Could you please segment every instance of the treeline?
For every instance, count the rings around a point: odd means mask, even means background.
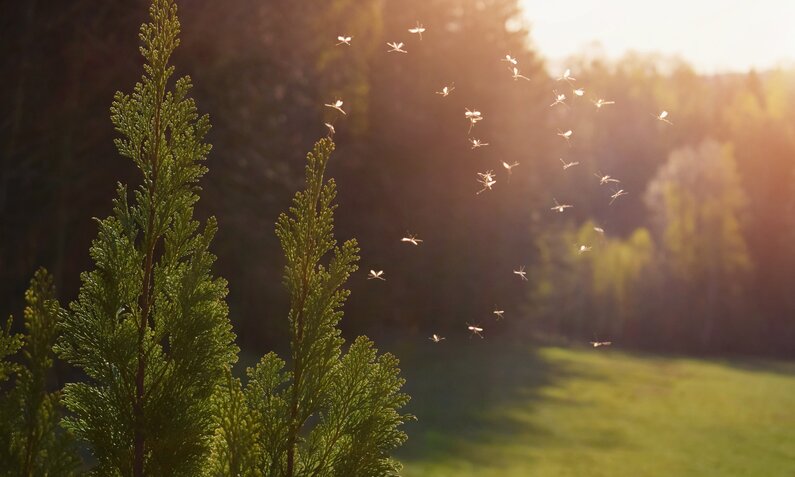
[[[795,102],[794,73],[781,71],[708,77],[696,76],[688,66],[677,61],[629,57],[614,65],[593,57],[573,62],[591,87],[617,104],[579,115],[575,111],[573,129],[581,132],[569,155],[582,161],[583,170],[557,176],[552,191],[575,205],[571,220],[548,229],[537,238],[542,271],[527,308],[540,328],[586,338],[603,336],[648,349],[713,352],[792,353],[795,336],[791,287],[795,280],[795,256],[785,243],[793,237],[795,204]],[[598,183],[593,174],[612,174],[630,194],[609,205],[609,187]],[[651,115],[665,108],[673,112],[673,126],[656,121]],[[574,243],[593,245],[591,253],[579,254]],[[595,226],[605,230],[604,236],[593,230]]]
[[[208,139],[217,146],[198,214],[218,216],[221,225],[214,246],[219,272],[229,278],[231,318],[242,332],[242,346],[260,352],[287,334],[281,317],[287,305],[278,280],[282,262],[271,225],[300,179],[300,157],[334,116],[322,104],[343,98],[348,116],[336,125],[340,160],[330,165],[341,186],[340,236],[360,238],[363,268],[385,269],[388,286],[371,287],[362,273],[354,276],[347,331],[455,332],[466,322],[485,321],[496,303],[523,326],[580,338],[613,338],[629,346],[659,349],[792,354],[795,331],[794,269],[793,168],[795,153],[795,74],[783,71],[701,76],[678,60],[630,55],[615,63],[594,56],[571,59],[569,66],[586,96],[567,100],[570,108],[549,108],[553,89],[569,90],[529,43],[533,25],[522,22],[517,0],[347,1],[196,1],[183,8],[185,34],[176,61],[195,79],[197,103],[215,119]],[[96,229],[88,217],[101,214],[116,180],[129,178],[132,170],[112,158],[112,130],[103,113],[115,87],[128,81],[135,67],[133,33],[145,5],[111,1],[96,9],[78,1],[65,9],[41,4],[6,7],[8,42],[0,93],[7,115],[2,128],[3,157],[0,214],[7,231],[0,242],[4,311],[16,310],[27,279],[38,263],[49,266],[64,297],[74,297],[78,286],[74,277],[89,266],[86,246]],[[463,108],[479,109],[485,116],[471,134],[490,145],[471,151]],[[617,177],[628,194],[609,206],[609,187],[598,185],[597,172]],[[477,196],[476,172],[496,171],[496,189]],[[514,81],[502,57],[517,56],[520,72],[532,81]],[[409,231],[424,239],[422,246],[409,249],[398,240]],[[388,41],[405,41],[408,55],[386,54]],[[561,215],[550,211],[553,197],[575,206]],[[422,40],[406,31],[418,21],[427,27]],[[524,264],[530,283],[520,283],[511,272]],[[671,112],[671,126],[652,117],[664,109]],[[572,128],[571,148],[554,133]],[[353,36],[351,47],[334,45],[340,34]],[[456,88],[448,98],[433,94],[446,84]],[[600,97],[616,103],[598,109],[589,101]],[[520,162],[509,177],[500,162]],[[559,158],[581,164],[563,172]],[[592,251],[578,255],[576,244],[593,246]]]

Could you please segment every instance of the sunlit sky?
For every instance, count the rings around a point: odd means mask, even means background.
[[[629,50],[680,55],[701,72],[745,71],[751,68],[763,69],[782,64],[792,66],[795,61],[795,0],[567,0],[558,2],[547,0],[521,0],[530,23],[532,40],[543,56],[554,62],[572,54],[581,53],[595,41],[601,43],[602,50],[611,59],[618,58]]]

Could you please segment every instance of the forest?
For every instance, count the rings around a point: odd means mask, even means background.
[[[380,1],[276,2],[192,0],[182,9],[183,37],[174,62],[194,79],[197,105],[213,119],[207,140],[214,146],[198,214],[218,216],[217,271],[230,281],[229,307],[243,347],[261,351],[281,341],[285,300],[278,277],[282,265],[272,225],[302,177],[302,157],[334,114],[322,104],[343,97],[349,114],[336,128],[339,157],[329,165],[340,186],[339,235],[359,238],[364,266],[384,268],[391,279],[386,287],[373,287],[361,276],[353,280],[345,332],[426,334],[460,329],[462,324],[487,318],[495,303],[523,317],[514,324],[528,332],[558,333],[580,340],[603,335],[636,349],[792,356],[795,351],[794,249],[795,73],[783,70],[702,76],[678,59],[631,54],[616,62],[583,54],[568,65],[587,97],[571,99],[571,106],[550,108],[561,71],[550,71],[530,42],[531,26],[521,20],[516,0],[437,0],[411,5]],[[119,180],[126,183],[133,173],[128,163],[116,159],[113,128],[106,115],[114,90],[131,85],[138,67],[135,31],[146,10],[145,2],[107,1],[101,7],[77,0],[68,7],[26,2],[7,7],[0,98],[2,106],[0,189],[2,314],[19,313],[26,284],[39,264],[51,270],[61,297],[74,298],[80,272],[87,268],[89,242]],[[409,55],[385,55],[390,39],[402,38],[417,18],[434,27],[411,41]],[[463,111],[475,106],[487,117],[474,131],[491,146],[470,150]],[[628,195],[610,206],[609,189],[593,177],[598,172],[618,178]],[[492,193],[477,195],[476,172],[496,169],[500,182]],[[513,81],[501,59],[510,51],[531,81]],[[412,251],[398,241],[410,231],[426,240]],[[343,31],[355,38],[354,48],[336,46],[335,37]],[[575,205],[563,214],[550,213],[554,198]],[[518,284],[510,272],[524,264],[530,282]],[[596,109],[587,98],[596,94],[616,103]],[[555,135],[561,128],[575,131],[570,147]],[[660,110],[671,111],[672,126],[653,119]],[[574,244],[593,243],[594,253],[579,255]],[[508,178],[500,162],[520,163]],[[448,98],[433,94],[445,85],[455,86]],[[564,173],[559,159],[581,163]],[[594,224],[606,231],[594,236]]]

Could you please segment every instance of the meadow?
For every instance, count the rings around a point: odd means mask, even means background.
[[[400,454],[406,477],[631,476],[795,476],[795,363],[757,360],[717,360],[631,354],[619,350],[505,344],[475,339],[468,342],[429,344],[402,361],[412,402],[409,407],[419,420],[406,427],[411,437]]]

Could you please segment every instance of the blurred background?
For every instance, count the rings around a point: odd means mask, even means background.
[[[346,337],[366,333],[402,359],[419,422],[409,427],[410,442],[403,455],[409,475],[590,475],[704,475],[783,475],[795,468],[795,365],[795,231],[795,8],[776,1],[683,2],[573,1],[562,4],[530,0],[186,0],[179,2],[183,33],[174,61],[178,75],[191,75],[199,110],[210,114],[212,150],[198,213],[219,219],[217,273],[229,280],[229,305],[245,364],[270,349],[285,350],[287,300],[281,281],[283,259],[273,231],[275,219],[302,184],[305,153],[326,130],[324,121],[335,121],[337,149],[329,169],[339,185],[336,237],[359,239],[362,271],[352,278],[343,326]],[[81,272],[91,267],[87,249],[97,230],[92,217],[108,216],[116,182],[138,183],[135,168],[115,152],[108,110],[115,90],[130,91],[142,72],[136,35],[149,3],[141,0],[74,0],[62,2],[4,2],[0,16],[0,285],[0,316],[21,315],[24,288],[38,265],[52,270],[63,303],[75,298]],[[490,146],[471,150],[465,108],[481,110],[485,118],[470,133]],[[627,194],[610,204],[613,187],[599,184],[596,174],[616,177]],[[495,189],[478,195],[477,171],[496,171]],[[526,81],[512,79],[504,55],[515,56]],[[466,323],[483,325],[486,339],[467,339]],[[346,118],[322,105],[343,98]],[[365,280],[370,268],[385,271],[387,282]],[[409,54],[387,53],[391,41],[403,41]],[[567,95],[566,105],[551,107],[554,89]],[[399,242],[409,232],[425,241],[418,247]],[[564,213],[551,212],[554,200],[575,206]],[[612,341],[611,349],[587,349],[590,341]],[[420,21],[427,29],[421,38],[406,31]],[[426,340],[432,332],[448,338],[439,345]],[[353,36],[350,46],[336,44],[337,35]],[[447,98],[434,93],[446,85],[456,88]],[[557,81],[567,67],[576,82]],[[555,133],[572,129],[570,145]],[[673,125],[654,118],[665,109]],[[505,310],[505,320],[495,321],[494,308]],[[523,265],[527,282],[511,272]],[[501,162],[520,163],[508,174]],[[599,98],[616,103],[596,108]],[[580,164],[563,170],[561,160]]]

